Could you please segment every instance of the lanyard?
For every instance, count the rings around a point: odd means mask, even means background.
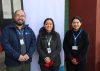
[[[74,44],[76,47],[76,40],[80,34],[81,33],[81,29],[80,31],[76,37],[75,36],[73,32],[74,40]]]
[[[18,30],[17,28],[17,31],[18,35],[23,35],[24,31],[22,28],[22,30]]]
[[[24,39],[24,29],[20,30],[16,29],[17,34],[19,39]]]
[[[49,47],[50,47],[50,43],[52,38],[52,36],[49,37],[51,38],[47,40],[48,46]]]
[[[26,52],[26,47],[24,37],[24,29],[20,30],[16,29],[18,36],[20,44],[21,49],[21,53],[23,56]]]

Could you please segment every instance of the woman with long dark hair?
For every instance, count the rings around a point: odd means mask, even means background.
[[[83,30],[81,26],[82,24],[82,19],[78,16],[74,16],[76,17],[73,17],[71,25],[72,27],[72,29],[67,31],[64,38],[63,47],[65,53],[66,63],[66,67],[67,71],[85,71],[86,61],[87,52],[89,43],[88,37],[88,33],[84,30]]]
[[[60,64],[61,62],[60,58],[61,44],[60,36],[55,30],[54,22],[52,18],[46,18],[44,21],[43,27],[41,28],[37,39],[37,50],[39,54],[39,62],[38,62],[40,65],[41,71],[59,71]]]

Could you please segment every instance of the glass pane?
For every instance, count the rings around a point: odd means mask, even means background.
[[[11,19],[12,17],[11,5],[11,1],[9,0],[2,0],[3,13],[3,18],[6,19]]]
[[[19,9],[21,9],[21,0],[13,0],[13,4],[14,12]]]

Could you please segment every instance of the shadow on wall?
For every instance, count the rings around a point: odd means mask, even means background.
[[[97,65],[96,69],[98,69],[95,71],[100,71],[100,62],[98,62]]]
[[[100,44],[99,42],[98,49],[98,62],[96,66],[98,66],[96,68],[97,70],[95,71],[100,71]]]

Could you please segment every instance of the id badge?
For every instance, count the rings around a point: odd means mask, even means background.
[[[72,50],[78,50],[78,46],[72,46]]]
[[[51,53],[51,48],[47,48],[47,52],[50,53]]]
[[[22,39],[20,39],[20,44],[23,45],[24,44],[24,40]]]

